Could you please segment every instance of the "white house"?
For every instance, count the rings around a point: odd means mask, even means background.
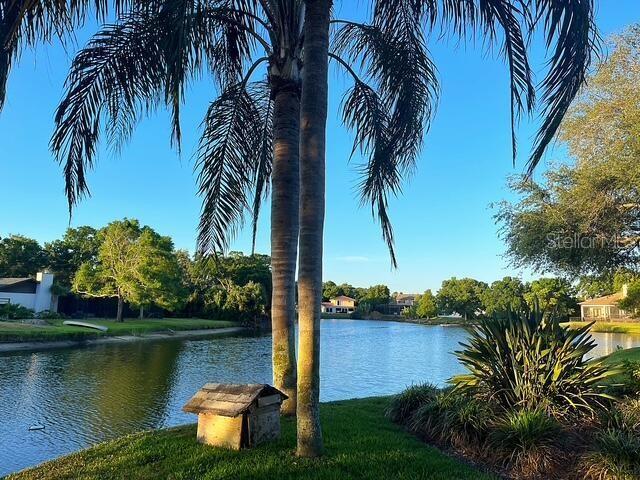
[[[38,312],[46,310],[57,311],[57,296],[52,293],[54,274],[46,272],[38,272],[35,279],[30,277],[14,278],[0,278],[0,304],[4,304],[11,303],[20,305]]]

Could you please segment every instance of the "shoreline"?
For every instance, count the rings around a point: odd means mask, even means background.
[[[136,335],[107,336],[80,340],[31,341],[23,342],[6,342],[0,343],[0,354],[7,353],[25,351],[36,351],[78,347],[84,347],[105,344],[118,344],[144,341],[214,336],[239,333],[248,330],[243,327],[224,327],[220,328],[174,331],[176,332],[158,332]]]

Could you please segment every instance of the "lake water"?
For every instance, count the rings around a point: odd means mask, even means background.
[[[0,355],[0,476],[74,451],[104,440],[141,430],[167,427],[196,421],[196,416],[182,413],[181,406],[206,382],[271,383],[270,336],[237,336],[187,340],[170,340],[113,345],[103,345],[86,348]],[[397,393],[410,384],[428,381],[442,386],[451,375],[463,371],[452,353],[465,337],[465,330],[457,327],[426,326],[380,321],[323,320],[321,331],[321,400],[326,401]],[[626,348],[640,345],[640,337],[617,334],[594,334],[599,345],[597,354],[606,354],[620,345]],[[38,424],[44,426],[43,430],[29,432],[29,427]]]

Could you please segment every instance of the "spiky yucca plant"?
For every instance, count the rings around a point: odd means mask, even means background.
[[[592,325],[575,328],[565,328],[555,321],[545,319],[539,314],[534,313],[530,315],[500,320],[482,320],[478,326],[471,330],[469,340],[462,344],[463,350],[454,353],[469,372],[452,378],[455,389],[478,398],[485,398],[508,410],[526,409],[531,410],[541,409],[559,418],[577,410],[586,411],[591,414],[607,399],[611,397],[604,392],[602,384],[604,379],[619,373],[598,359],[588,359],[596,344],[589,332]]]

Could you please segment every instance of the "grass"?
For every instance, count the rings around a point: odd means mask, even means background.
[[[108,327],[107,333],[80,327],[67,326],[62,324],[63,320],[54,320],[48,325],[35,325],[13,322],[0,322],[0,342],[20,342],[43,341],[76,340],[83,340],[97,338],[103,336],[138,335],[146,333],[203,329],[211,329],[237,326],[236,323],[217,320],[169,318],[165,319],[132,319],[122,322],[106,319],[90,319],[85,321]]]
[[[618,350],[612,353],[605,358],[605,362],[612,364],[618,364],[624,361],[633,361],[640,362],[640,347]]]
[[[8,477],[7,480],[116,479],[126,478],[140,480],[150,479],[197,480],[228,479],[303,479],[326,480],[361,479],[381,480],[410,479],[486,479],[493,478],[443,454],[410,435],[384,417],[384,410],[389,403],[389,398],[371,398],[322,404],[321,409],[326,455],[320,459],[301,459],[294,456],[295,440],[295,421],[290,418],[282,420],[282,437],[276,442],[262,445],[254,449],[237,452],[196,444],[194,425],[165,430],[135,434],[70,455]]]
[[[619,333],[640,335],[640,321],[636,322],[596,322],[591,329],[592,332],[607,333]],[[574,328],[586,325],[588,322],[571,322],[567,324]]]

